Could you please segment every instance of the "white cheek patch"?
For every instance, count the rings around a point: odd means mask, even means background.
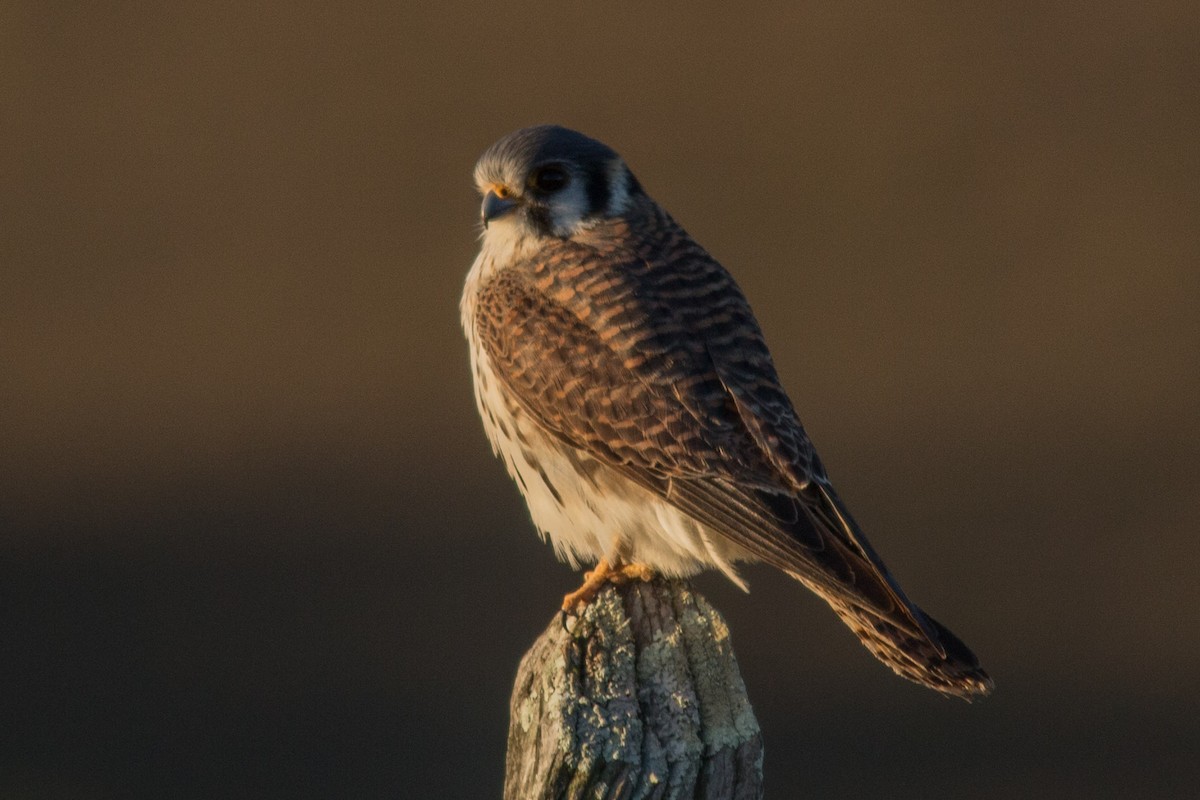
[[[584,219],[591,211],[584,181],[574,174],[569,184],[562,190],[554,195],[549,205],[550,216],[554,234],[563,237],[569,237],[579,230]]]

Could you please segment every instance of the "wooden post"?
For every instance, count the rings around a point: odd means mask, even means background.
[[[557,616],[521,661],[511,701],[504,800],[641,799],[703,798],[707,800],[749,800],[762,797],[762,738],[735,660],[727,626],[719,614],[684,581],[659,579],[606,587],[579,617]]]

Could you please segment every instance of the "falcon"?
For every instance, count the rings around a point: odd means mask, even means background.
[[[966,644],[908,599],[835,491],[782,385],[750,306],[730,274],[647,194],[616,151],[593,139],[564,127],[545,125],[515,131],[486,149],[475,167],[474,180],[482,197],[482,247],[466,279],[460,312],[469,346],[477,405],[491,446],[522,493],[538,531],[571,566],[595,563],[580,589],[563,599],[566,612],[590,600],[605,583],[661,575],[679,578],[715,567],[745,590],[735,564],[762,561],[787,573],[821,597],[874,655],[901,676],[945,694],[968,699],[991,692],[992,682]]]

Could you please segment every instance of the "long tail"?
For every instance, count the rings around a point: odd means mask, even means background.
[[[900,676],[950,696],[958,697],[968,701],[987,695],[993,690],[993,681],[981,667],[977,658],[967,646],[943,625],[917,609],[927,624],[926,628],[938,639],[935,643],[923,633],[906,630],[858,608],[832,600],[830,605],[843,621],[875,656]]]

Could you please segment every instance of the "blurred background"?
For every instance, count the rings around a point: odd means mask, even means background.
[[[1197,482],[1200,478],[1200,201],[1200,16],[1191,2],[1085,8],[711,4],[599,7],[468,3],[426,8],[390,3],[322,7],[207,2],[199,7],[9,3],[0,8],[0,784],[3,798],[499,797],[509,694],[518,661],[578,578],[538,541],[519,496],[489,452],[475,413],[457,303],[478,235],[472,164],[487,144],[514,128],[550,120],[581,129],[620,150],[648,190],[736,275],[755,306],[786,385],[841,492],[912,597],[970,642],[998,682],[995,697],[968,707],[892,677],[806,590],[767,568],[749,568],[750,595],[709,574],[697,586],[726,614],[765,738],[768,797],[1181,797],[1196,792],[1200,739]]]

